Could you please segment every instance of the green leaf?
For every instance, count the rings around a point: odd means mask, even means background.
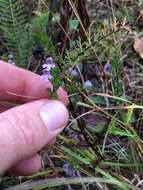
[[[106,105],[105,100],[105,98],[100,96],[92,96],[91,99],[94,103],[104,105]]]
[[[128,110],[126,117],[126,123],[125,121],[126,125],[129,125],[130,121],[131,122],[133,114],[134,108],[135,107],[130,107]]]
[[[110,123],[108,129],[109,134],[123,136],[134,138],[135,138],[135,134],[134,136],[130,131],[126,130],[126,131],[122,129],[121,129],[118,127],[116,127],[116,121],[113,119]]]
[[[69,25],[72,30],[78,31],[79,21],[76,19],[72,19],[69,21]]]
[[[75,160],[79,161],[84,164],[87,165],[91,165],[93,160],[89,158],[86,157],[86,158],[82,156],[81,155],[76,153],[77,152],[74,152],[67,148],[63,146],[59,147],[68,155],[75,159]]]

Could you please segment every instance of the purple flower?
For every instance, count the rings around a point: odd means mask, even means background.
[[[72,168],[69,163],[69,162],[66,161],[63,166],[64,172],[65,172],[67,176],[72,177],[76,177],[76,171],[73,169]]]
[[[47,59],[46,57],[44,64],[42,66],[43,72],[42,70],[43,75],[42,73],[41,78],[44,82],[48,82],[47,81],[52,79],[51,70],[51,69],[55,67],[55,64],[53,62],[52,57],[48,57]]]
[[[15,65],[15,62],[11,59],[9,59],[8,62],[10,64]]]
[[[55,63],[54,65],[52,57],[48,57],[47,59],[46,57],[45,64],[47,64],[49,67],[54,68],[55,67]]]
[[[52,74],[51,76],[50,72],[45,72],[47,73],[43,73],[40,77],[44,82],[47,82],[52,79]]]
[[[55,67],[55,64],[50,60],[53,58],[47,58],[45,62],[42,66],[43,68],[43,72],[46,71],[51,71],[51,69]]]
[[[77,76],[78,78],[79,74],[76,69],[70,68],[68,70],[69,75],[71,75],[71,76],[76,78]]]
[[[112,67],[110,63],[106,63],[104,66],[104,72],[110,72]]]

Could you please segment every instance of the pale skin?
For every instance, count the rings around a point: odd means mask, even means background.
[[[34,173],[41,169],[42,165],[42,159],[38,153],[43,147],[52,145],[55,141],[57,135],[63,130],[66,125],[68,121],[68,112],[66,106],[68,102],[68,98],[67,94],[65,90],[60,87],[57,92],[58,96],[58,100],[48,100],[48,94],[46,88],[51,88],[51,83],[44,84],[38,75],[24,70],[0,61],[0,159],[0,173],[6,172],[11,173],[17,175],[29,175]],[[13,102],[18,106],[12,107]]]

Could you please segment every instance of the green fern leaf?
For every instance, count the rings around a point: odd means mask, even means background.
[[[0,0],[0,30],[4,31],[3,32],[5,46],[7,47],[8,51],[13,53],[14,54],[14,58],[17,65],[25,68],[28,62],[28,58],[31,53],[32,49],[32,33],[30,30],[30,28],[28,22],[28,15],[27,17],[25,6],[23,1],[21,0]]]

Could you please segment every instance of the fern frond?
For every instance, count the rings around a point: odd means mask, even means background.
[[[28,25],[28,17],[26,13],[25,6],[25,5],[23,2],[23,0],[0,0],[0,28],[3,32],[3,34],[5,41],[5,46],[7,47],[8,51],[13,53],[14,55],[15,60],[16,64],[22,67],[25,67],[27,64],[29,55],[31,54],[32,46],[32,37],[31,33],[30,28]]]
[[[32,25],[31,23],[32,31],[32,36],[35,43],[43,47],[44,47],[51,56],[55,56],[55,52],[56,52],[55,48],[47,34],[47,30],[46,29],[48,21],[49,16],[48,12],[37,12],[36,16],[32,19]]]

